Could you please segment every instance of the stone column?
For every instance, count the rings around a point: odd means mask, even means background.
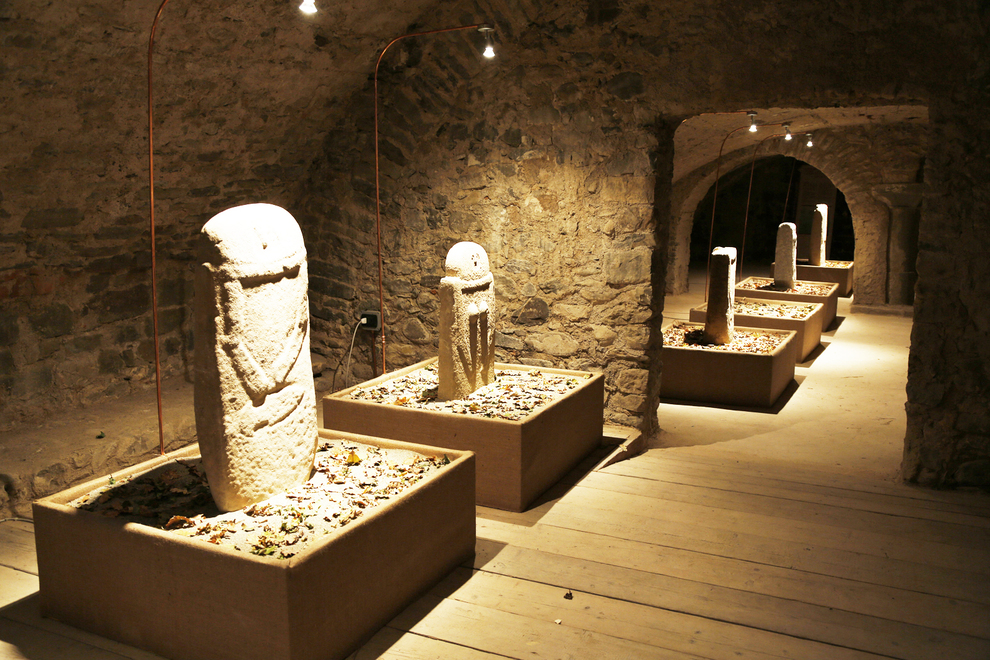
[[[195,410],[198,439],[213,498],[222,511],[236,510],[302,484],[310,478],[318,440],[314,389],[310,362],[307,257],[300,229],[291,215],[280,207],[267,204],[250,204],[225,210],[204,225],[199,238],[199,263],[195,275]]]
[[[887,184],[875,186],[873,190],[874,197],[886,204],[890,210],[890,223],[888,235],[888,251],[887,303],[898,305],[911,305],[914,300],[914,289],[917,278],[917,271],[916,267],[923,184],[911,183]]]
[[[778,228],[774,270],[774,284],[778,287],[789,289],[793,288],[796,277],[796,268],[797,248],[796,227],[794,223],[781,223]]]
[[[709,291],[704,334],[707,342],[720,345],[729,343],[733,340],[734,322],[734,304],[736,249],[731,247],[718,247],[712,251],[709,278]]]
[[[471,242],[460,242],[453,246],[448,253],[445,264],[446,276],[441,279],[439,287],[440,301],[438,375],[438,399],[443,401],[464,398],[479,388],[494,382],[494,335],[495,301],[493,279],[486,251],[478,244]]]
[[[809,263],[813,266],[823,266],[826,260],[826,244],[828,221],[828,204],[817,204],[816,209],[813,214],[811,229],[809,251]]]

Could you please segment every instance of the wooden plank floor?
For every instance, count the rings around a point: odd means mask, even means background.
[[[523,515],[479,508],[477,556],[409,608],[351,658],[358,660],[373,658],[782,658],[834,660],[871,658],[987,660],[990,656],[990,497],[980,493],[945,493],[736,457],[710,446],[652,451],[557,487],[543,504]]]
[[[710,446],[652,450],[641,456],[586,474],[577,471],[528,512],[516,514],[478,507],[476,555],[397,617],[351,657],[474,660],[489,658],[661,658],[845,660],[872,658],[980,660],[990,659],[990,497],[980,493],[939,492],[737,456]],[[158,657],[37,617],[37,582],[31,525],[17,522],[0,525],[0,604],[13,603],[0,610],[0,659],[151,659]]]

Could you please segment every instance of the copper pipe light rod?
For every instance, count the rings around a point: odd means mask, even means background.
[[[379,146],[378,76],[379,68],[383,58],[390,47],[400,40],[412,37],[466,30],[476,29],[484,34],[486,39],[485,57],[489,58],[494,56],[491,34],[495,29],[487,24],[482,23],[449,28],[425,31],[406,34],[398,37],[389,42],[382,51],[377,60],[374,73],[374,120],[375,156],[376,221],[378,270],[379,309],[381,320],[382,375],[387,372],[385,352],[386,348],[385,317],[383,287],[383,261],[381,231]]]
[[[721,163],[724,147],[729,137],[741,130],[748,129],[748,132],[756,132],[757,128],[783,125],[780,123],[756,124],[756,112],[750,111],[746,113],[750,118],[750,126],[742,126],[732,130],[726,135],[721,144],[717,160],[716,175],[714,187],[712,214],[710,228],[708,252],[706,268],[705,290],[704,301],[707,302],[708,298],[709,275],[708,271],[710,264],[716,212],[716,207]],[[784,134],[769,136],[772,137],[779,137]],[[757,150],[762,143],[766,138],[757,145]],[[749,200],[747,196],[747,217]],[[745,241],[745,222],[743,240]],[[752,181],[750,179],[750,190]],[[744,243],[742,249],[744,252]]]
[[[169,0],[163,0],[156,13],[150,30],[148,52],[148,94],[147,98],[148,142],[149,215],[150,223],[152,308],[159,440],[159,451],[162,456],[165,452],[161,387],[160,337],[157,308],[156,224],[155,217],[154,176],[153,99],[153,53],[155,36],[160,19]],[[486,42],[485,57],[493,57],[491,32],[495,29],[485,23],[406,34],[392,40],[381,53],[376,63],[374,78],[375,102],[376,228],[377,232],[380,310],[382,317],[382,372],[385,373],[385,349],[383,283],[383,267],[381,241],[378,105],[378,70],[386,51],[399,40],[411,37],[470,29],[477,29],[485,34]],[[315,9],[311,2],[304,1],[300,9],[309,14]]]
[[[726,135],[721,144],[718,155],[712,204],[712,212],[710,228],[708,251],[706,265],[705,290],[704,302],[707,302],[708,297],[709,273],[715,220],[716,214],[716,207],[720,175],[720,170],[723,152],[725,144],[729,137],[741,130],[751,129],[755,124],[755,113],[747,113],[751,118],[751,122],[750,126],[742,126],[732,130]]]
[[[148,163],[151,264],[152,311],[153,325],[154,353],[159,439],[159,451],[161,455],[165,454],[161,385],[160,335],[159,331],[157,297],[156,227],[155,217],[154,150],[153,125],[153,53],[155,36],[160,19],[169,0],[163,0],[156,13],[150,31],[149,38],[147,68],[148,89],[147,102],[148,130]],[[313,0],[305,0],[299,9],[306,13],[312,13],[316,11]]]
[[[157,11],[150,31],[148,51],[148,95],[147,99],[148,135],[149,191],[150,219],[152,308],[157,405],[159,440],[159,451],[161,455],[165,454],[161,389],[161,371],[159,327],[157,309],[157,284],[155,216],[154,177],[153,107],[153,82],[152,69],[154,38],[159,21],[163,11],[169,0],[163,0]]]
[[[773,134],[762,139],[756,146],[753,152],[746,202],[744,217],[744,223],[740,254],[738,264],[738,271],[741,276],[745,252],[748,224],[748,215],[750,207],[751,195],[757,157],[760,148],[767,140],[778,137],[784,137],[785,140],[789,139],[789,128],[786,134]]]

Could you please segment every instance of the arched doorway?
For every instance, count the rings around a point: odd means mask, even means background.
[[[803,140],[774,139],[771,129],[754,135],[745,130],[746,113],[695,117],[682,123],[675,133],[669,224],[660,247],[666,253],[664,321],[687,318],[686,312],[703,301],[687,290],[689,265],[707,253],[711,206],[704,202],[720,179],[718,208],[725,188],[737,185],[748,191],[750,169],[755,153],[757,168],[812,167],[837,189],[830,257],[848,261],[850,247],[856,264],[856,304],[886,305],[889,270],[888,247],[892,211],[881,195],[887,182],[916,182],[922,176],[927,139],[927,109],[902,107],[896,108],[776,109],[767,112],[767,125],[804,121],[798,134],[813,122],[813,149]],[[663,400],[657,410],[661,447],[729,442],[731,447],[777,458],[798,452],[793,431],[800,428],[804,451],[812,455],[842,427],[844,461],[886,466],[894,474],[904,435],[903,418],[904,385],[911,318],[857,314],[855,322],[841,324],[844,333],[861,333],[836,344],[801,366],[801,378],[814,374],[814,383],[798,386],[792,399],[771,410],[752,411],[707,406],[703,415],[695,405],[680,406]],[[765,194],[759,169],[753,177],[757,208],[764,197],[777,198],[775,210],[751,210],[749,223],[762,224],[752,217],[767,216],[765,224],[775,228],[782,220],[784,194]],[[735,239],[714,237],[713,244],[741,242],[741,213],[745,213],[745,196],[740,211],[732,202],[725,202],[726,211],[737,214]],[[753,234],[775,236],[775,232],[755,230],[749,226],[746,261],[762,261]],[[871,451],[862,451],[855,439],[870,436]],[[693,232],[704,238],[702,249],[692,243]],[[878,332],[867,318],[884,319]],[[788,219],[793,219],[797,204],[792,197]],[[869,408],[874,402],[885,408]]]
[[[849,262],[854,259],[855,237],[851,214],[843,194],[817,168],[791,156],[776,155],[759,159],[753,166],[743,165],[721,177],[718,183],[718,200],[715,202],[715,184],[711,186],[695,210],[690,245],[690,269],[704,268],[710,249],[716,246],[737,247],[747,274],[767,275],[775,256],[777,226],[784,221],[797,224],[800,242],[810,233],[810,219],[817,202],[829,205],[829,222],[827,242],[827,258]],[[802,241],[799,259],[807,248],[807,240]]]
[[[748,169],[756,152],[759,159],[777,155],[793,157],[818,169],[843,193],[855,231],[855,287],[857,304],[883,305],[888,302],[889,259],[888,255],[892,209],[881,192],[892,184],[916,183],[922,175],[927,138],[927,108],[902,106],[887,108],[778,109],[760,112],[769,129],[754,134],[744,130],[747,118],[736,113],[696,116],[681,123],[674,136],[675,148],[665,288],[668,295],[686,292],[692,233],[697,208],[720,175],[741,168]],[[813,135],[813,147],[806,147],[806,139],[772,139],[786,121],[795,135]]]

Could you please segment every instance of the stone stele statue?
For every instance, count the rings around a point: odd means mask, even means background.
[[[709,290],[704,335],[708,342],[717,345],[723,345],[731,343],[734,337],[734,317],[736,249],[732,247],[716,247],[712,253],[710,261]]]
[[[478,244],[471,242],[459,242],[449,250],[445,263],[446,276],[441,279],[439,287],[440,309],[439,327],[440,331],[438,365],[439,369],[438,400],[462,399],[479,388],[494,382],[494,330],[495,302],[493,279],[486,251]]]
[[[205,469],[215,503],[223,511],[237,510],[304,483],[311,476],[318,440],[317,421],[309,345],[308,279],[305,247],[297,222],[285,209],[269,204],[250,204],[222,211],[203,226],[199,239],[199,262],[195,277],[195,409],[197,432]]]

